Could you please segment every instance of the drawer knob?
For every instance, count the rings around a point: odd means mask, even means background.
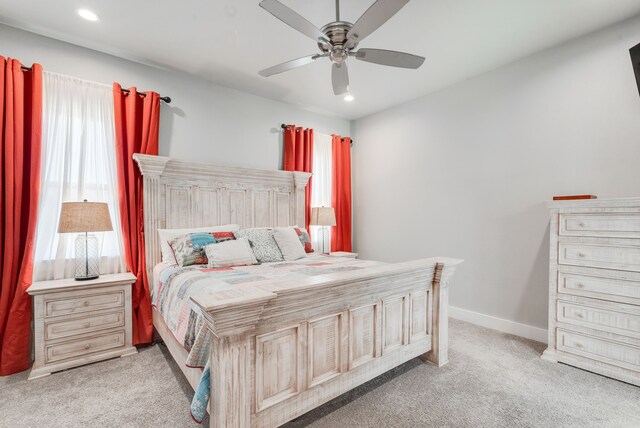
[[[88,322],[84,324],[83,326],[84,328],[88,328],[92,325]]]
[[[576,286],[578,288],[584,288],[584,284],[580,283],[577,283]]]
[[[91,345],[89,344],[85,344],[84,347],[85,351],[86,350],[90,349]]]
[[[576,348],[582,349],[583,347],[582,343],[578,342],[576,342],[575,345]]]
[[[584,228],[586,226],[584,222],[580,222],[578,225],[580,226],[578,227]]]
[[[85,306],[89,306],[90,302],[88,301],[84,301],[83,305]]]
[[[581,252],[579,252],[578,251],[577,256],[583,258],[585,257],[585,254]]]
[[[578,313],[575,314],[576,317],[581,319],[585,316],[583,314],[578,312]]]

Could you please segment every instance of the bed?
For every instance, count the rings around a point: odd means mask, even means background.
[[[450,280],[461,260],[443,257],[437,257],[392,264],[331,258],[317,255],[293,265],[281,266],[288,273],[279,275],[258,274],[256,279],[190,295],[190,303],[201,316],[208,344],[206,348],[210,365],[210,426],[215,427],[274,427],[279,426],[417,356],[440,367],[448,361],[448,288]],[[135,154],[143,178],[144,218],[147,276],[155,283],[167,266],[162,266],[157,230],[163,228],[184,228],[235,223],[244,228],[304,225],[304,197],[310,174],[301,172],[269,171],[195,163],[164,157]],[[195,390],[202,375],[201,364],[186,364],[194,358],[171,330],[176,324],[156,306],[153,310],[154,328]],[[253,269],[265,271],[273,267],[260,266]],[[299,266],[306,263],[318,266]]]

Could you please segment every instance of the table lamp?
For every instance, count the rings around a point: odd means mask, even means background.
[[[336,221],[334,208],[330,207],[313,207],[312,209],[310,225],[322,226],[322,254],[326,254],[324,246],[325,238],[325,230],[326,226],[336,226]]]
[[[88,202],[85,200],[82,202],[66,202],[62,204],[59,224],[58,233],[79,233],[75,241],[75,280],[85,280],[94,279],[99,277],[99,259],[100,259],[98,238],[88,232],[93,232],[112,231],[113,230],[107,203],[95,202]]]

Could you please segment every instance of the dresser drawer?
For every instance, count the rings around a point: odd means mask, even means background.
[[[560,214],[559,219],[559,234],[562,236],[583,236],[606,237],[640,238],[640,213],[610,214],[612,213],[594,213],[592,214]]]
[[[559,300],[557,303],[557,321],[560,323],[566,323],[618,334],[640,338],[640,307],[637,306],[594,301],[594,306],[573,302],[567,302]],[[607,305],[612,309],[601,307]]]
[[[620,246],[596,244],[575,243],[559,242],[558,264],[560,264],[621,270],[640,271],[640,247],[636,246]]]
[[[45,346],[45,355],[46,363],[51,363],[69,359],[73,359],[97,352],[102,352],[110,349],[114,349],[124,347],[125,343],[125,332],[122,330],[101,335],[83,338],[76,340],[59,343]]]
[[[44,305],[44,313],[45,317],[53,317],[88,312],[92,312],[97,310],[120,307],[124,306],[125,297],[123,289],[100,294],[89,294],[82,296],[67,297],[53,296],[49,298],[45,298]]]
[[[564,352],[588,358],[627,369],[636,372],[640,372],[640,348],[600,339],[559,329],[557,331],[557,349]]]
[[[44,328],[45,336],[45,340],[52,340],[106,329],[110,329],[125,326],[125,313],[122,309],[122,311],[110,313],[86,316],[82,318],[68,319],[58,321],[46,322]]]
[[[614,300],[618,297],[637,299],[640,303],[640,282],[627,280],[621,280],[570,273],[558,272],[558,293],[570,294],[578,296],[593,297],[608,300]]]

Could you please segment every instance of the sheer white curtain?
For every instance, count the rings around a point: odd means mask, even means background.
[[[329,135],[315,133],[314,137],[313,158],[313,181],[311,199],[312,207],[330,207],[332,204],[332,137]],[[311,226],[311,237],[313,248],[318,252],[322,251],[322,239],[323,235],[321,226]],[[329,251],[331,243],[331,227],[324,227],[324,245],[325,251]]]
[[[115,145],[114,104],[111,86],[51,73],[43,72],[43,120],[42,173],[38,224],[36,242],[34,280],[60,279],[74,276],[74,251],[76,234],[57,234],[61,202],[89,200],[108,204],[114,231],[96,234],[100,241],[100,270],[102,274],[125,272],[118,202]]]

